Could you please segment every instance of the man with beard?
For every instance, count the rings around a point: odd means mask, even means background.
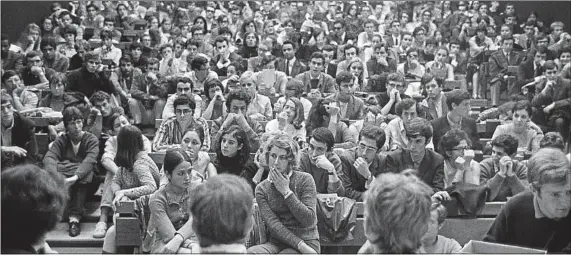
[[[10,43],[9,38],[7,34],[2,34],[1,37],[1,55],[2,69],[3,71],[12,70],[18,71],[22,69],[23,67],[23,58],[21,54],[9,50],[11,44]]]
[[[340,113],[341,119],[355,120],[359,120],[364,118],[364,103],[362,99],[358,98],[353,95],[355,89],[354,85],[354,81],[355,77],[351,73],[347,71],[343,71],[336,76],[337,92],[329,97],[340,109]]]
[[[35,130],[34,123],[25,117],[20,115],[13,107],[13,100],[11,96],[5,92],[1,92],[1,101],[0,103],[1,113],[1,167],[3,171],[7,167],[25,163],[35,163],[38,159],[38,149],[34,131]]]
[[[183,136],[185,131],[196,126],[202,126],[205,135],[202,146],[202,150],[207,151],[210,149],[210,138],[209,125],[203,117],[197,118],[194,117],[194,112],[196,108],[195,102],[185,94],[184,94],[177,97],[173,103],[175,115],[163,121],[163,122],[158,129],[153,141],[152,146],[152,151],[161,151],[176,148],[180,148]]]
[[[379,153],[384,145],[386,140],[385,132],[379,127],[371,125],[363,127],[359,135],[359,139],[357,147],[345,150],[339,153],[342,164],[343,174],[339,175],[344,188],[346,197],[359,201],[363,201],[363,196],[368,187],[377,175],[381,173],[381,167],[384,162]]]
[[[130,97],[130,90],[134,82],[134,78],[142,75],[142,70],[138,68],[134,67],[134,62],[130,55],[125,55],[120,59],[119,63],[119,68],[116,69],[111,73],[110,80],[113,84],[120,97],[118,97],[119,101],[124,109],[129,110],[128,100]]]
[[[63,189],[70,189],[70,198],[68,210],[69,220],[69,235],[73,237],[77,236],[81,233],[80,222],[83,212],[87,189],[87,184],[91,182],[97,165],[97,157],[99,153],[99,143],[96,136],[88,132],[83,131],[83,125],[84,121],[82,112],[73,105],[64,109],[63,114],[63,120],[66,133],[58,137],[52,144],[43,161],[46,170],[58,172],[64,176],[66,185]]]

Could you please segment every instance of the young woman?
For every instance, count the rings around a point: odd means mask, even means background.
[[[435,61],[430,61],[425,65],[427,72],[432,74],[433,76],[438,77],[444,80],[454,80],[454,69],[451,64],[447,63],[447,59],[449,55],[449,50],[445,47],[439,47],[436,51],[435,57]]]
[[[272,235],[268,242],[248,248],[248,253],[259,254],[298,253],[320,253],[320,247],[317,229],[316,200],[315,198],[317,194],[316,187],[311,175],[297,170],[299,166],[299,149],[297,143],[287,135],[281,134],[274,137],[270,142],[264,156],[269,165],[270,171],[268,178],[260,183],[256,188],[256,200],[259,206],[261,215]]]
[[[31,23],[26,26],[19,39],[11,50],[24,54],[26,54],[32,51],[40,51],[40,45],[41,39],[40,34],[41,30],[39,26],[34,23]]]
[[[205,82],[206,100],[203,105],[205,107],[203,110],[203,118],[207,120],[216,120],[226,112],[225,99],[223,94],[224,88],[220,80],[216,79],[207,79]]]
[[[236,125],[232,125],[231,127],[223,131],[216,145],[216,159],[214,164],[219,174],[226,173],[237,175],[241,175],[247,168],[254,168],[256,167],[250,159],[250,143],[245,131],[241,129]]]
[[[523,100],[516,102],[512,112],[512,122],[510,123],[503,124],[497,127],[493,134],[492,139],[501,134],[510,134],[517,138],[518,142],[518,151],[529,151],[534,152],[539,149],[539,144],[543,136],[543,133],[540,128],[533,124],[530,119],[532,115],[532,108],[529,102],[529,101]]]
[[[311,135],[313,129],[320,127],[326,127],[335,135],[335,148],[353,148],[356,144],[358,134],[351,131],[347,125],[339,119],[339,107],[332,107],[332,99],[319,99],[312,107],[310,111],[306,126],[307,130],[307,135]]]
[[[359,90],[360,91],[364,91],[367,85],[367,81],[363,62],[358,58],[355,58],[351,59],[347,67],[347,71],[348,71],[355,77],[354,82],[355,80],[355,88]]]
[[[267,133],[282,131],[284,132],[295,140],[300,140],[305,141],[306,137],[306,130],[304,122],[304,109],[302,104],[300,100],[292,97],[293,98],[288,99],[281,112],[272,120],[267,123],[265,128]]]
[[[470,150],[470,145],[471,141],[466,133],[462,130],[452,129],[445,134],[441,139],[441,148],[444,152],[443,156],[445,160],[444,165],[444,180],[445,188],[450,186],[455,183],[459,182],[468,183],[476,185],[479,185],[480,177],[480,168],[479,163],[473,160],[474,155],[472,150]]]
[[[187,130],[184,135],[181,142],[181,149],[189,156],[189,160],[192,164],[192,178],[191,182],[195,184],[199,184],[205,181],[209,178],[213,176],[217,175],[217,170],[211,162],[210,164],[210,157],[208,153],[201,150],[202,145],[205,138],[204,128],[197,126],[197,127]]]
[[[245,38],[243,42],[240,55],[244,58],[248,59],[249,58],[256,57],[258,56],[258,52],[259,38],[255,33],[251,32],[249,33],[245,33]]]

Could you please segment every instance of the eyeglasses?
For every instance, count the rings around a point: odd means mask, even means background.
[[[191,113],[191,110],[189,109],[177,109],[176,108],[175,113],[179,115],[184,115],[182,114],[186,115]]]
[[[465,151],[471,149],[468,147],[463,147],[459,148],[453,148],[452,151]]]
[[[364,151],[365,152],[373,152],[377,151],[377,148],[367,146],[367,145],[360,143],[359,142],[358,147],[359,149]]]

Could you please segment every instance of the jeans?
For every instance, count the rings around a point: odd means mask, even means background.
[[[76,183],[72,185],[69,189],[70,199],[68,205],[68,213],[70,221],[73,220],[80,221],[84,213],[84,208],[86,197],[87,185],[76,182]]]

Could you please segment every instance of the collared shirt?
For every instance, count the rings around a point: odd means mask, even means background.
[[[248,107],[247,114],[249,116],[251,116],[255,114],[261,114],[263,115],[265,119],[263,120],[271,120],[272,118],[272,113],[271,100],[267,97],[263,95],[257,94],[256,95],[256,96],[252,101]]]
[[[104,51],[102,47],[100,47],[94,50],[95,53],[100,54],[102,60],[111,60],[117,66],[119,66],[119,61],[122,55],[122,51],[113,45],[109,49],[105,50]]]
[[[158,151],[171,149],[176,148],[180,148],[180,143],[181,145],[184,129],[183,131],[181,127],[175,116],[170,118],[163,121],[156,133],[156,135],[153,140],[152,147],[153,151]],[[191,126],[202,126],[204,133],[204,139],[202,147],[202,150],[208,151],[210,148],[210,133],[209,126],[206,120],[202,118],[195,118]]]
[[[172,117],[175,116],[174,103],[174,102],[179,95],[177,94],[173,94],[167,98],[167,102],[166,103],[163,111],[162,116],[163,119],[167,119]],[[201,117],[202,115],[203,102],[201,97],[195,94],[193,94],[193,98],[195,102],[196,106],[196,108],[194,111],[194,118],[196,119]]]
[[[449,124],[451,129],[462,129],[462,125],[463,117],[461,117],[461,119],[459,123],[456,123],[452,121],[450,117],[450,113],[448,114],[447,115],[447,120]]]
[[[12,146],[12,129],[14,125],[14,118],[13,116],[12,123],[8,128],[7,126],[7,128],[2,125],[1,126],[2,136],[2,140],[1,142],[2,146]]]

